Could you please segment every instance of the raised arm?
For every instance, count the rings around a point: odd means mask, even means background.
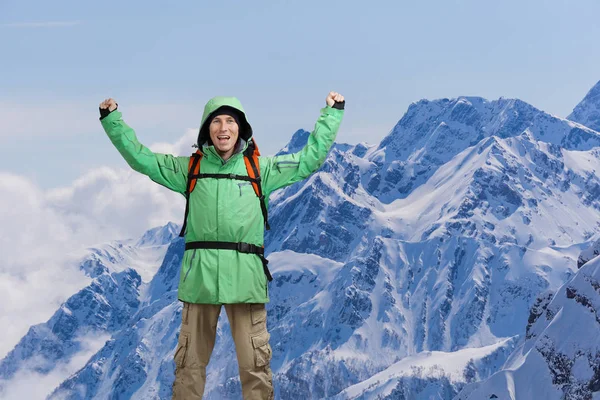
[[[321,114],[316,123],[314,129],[310,134],[306,145],[297,153],[265,158],[261,159],[261,173],[263,177],[263,190],[268,194],[275,190],[292,184],[308,177],[320,168],[335,140],[344,112],[345,101],[343,96],[335,92],[330,92],[326,99],[326,106],[321,110]]]
[[[155,182],[183,195],[186,189],[189,157],[177,157],[167,154],[154,153],[139,142],[133,129],[122,120],[122,115],[117,109],[117,104],[112,98],[100,103],[100,120],[105,131],[111,141],[132,169],[145,175]]]

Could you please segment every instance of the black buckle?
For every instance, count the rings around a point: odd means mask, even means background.
[[[228,179],[236,179],[236,174],[230,173],[226,175],[230,178]]]
[[[251,244],[245,243],[240,243],[242,242],[238,243],[237,244],[237,251],[241,252],[242,253],[252,253]]]

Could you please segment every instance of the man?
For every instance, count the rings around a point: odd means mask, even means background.
[[[191,157],[180,157],[152,152],[138,141],[134,131],[122,120],[115,101],[109,98],[100,104],[101,123],[109,138],[130,166],[154,181],[187,197],[186,214],[181,234],[185,236],[186,248],[182,260],[178,297],[183,303],[181,331],[174,357],[176,363],[173,399],[201,399],[204,391],[207,366],[215,343],[216,329],[221,306],[225,306],[235,344],[244,399],[273,399],[273,386],[270,365],[271,355],[265,305],[269,300],[267,282],[271,279],[264,256],[264,227],[268,227],[268,198],[273,191],[305,179],[320,168],[333,144],[344,113],[344,96],[331,91],[326,98],[326,104],[304,148],[297,153],[273,157],[259,156],[242,104],[234,97],[215,97],[206,103],[200,127],[197,144],[199,150]]]

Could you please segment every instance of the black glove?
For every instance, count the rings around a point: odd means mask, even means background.
[[[344,110],[345,104],[345,100],[341,102],[339,102],[335,101],[333,106],[332,107],[340,110]]]
[[[101,120],[110,114],[112,111],[109,111],[109,108],[99,108],[100,116],[100,120]],[[118,107],[118,103],[116,103],[117,108],[116,107],[114,111],[113,109],[114,112]]]

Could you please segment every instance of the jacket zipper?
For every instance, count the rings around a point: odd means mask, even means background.
[[[193,261],[195,257],[197,249],[194,249],[194,251],[192,257],[190,261],[190,264],[186,273],[184,277],[183,283],[184,282],[185,282],[187,278],[193,264]]]
[[[299,164],[299,162],[291,161],[279,161],[281,162],[276,162],[276,167],[280,168],[283,167],[289,168],[293,167],[297,167]]]

